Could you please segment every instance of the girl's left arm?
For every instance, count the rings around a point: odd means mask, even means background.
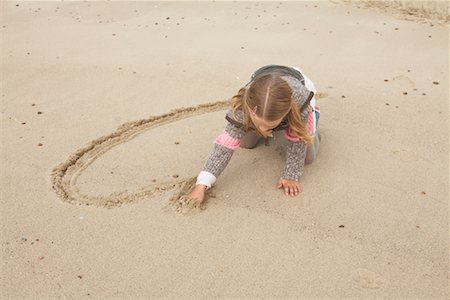
[[[299,141],[290,141],[287,147],[286,156],[286,161],[285,166],[281,174],[281,179],[293,180],[298,181],[302,175],[304,170],[304,166],[306,155],[307,146],[305,142],[301,140]]]

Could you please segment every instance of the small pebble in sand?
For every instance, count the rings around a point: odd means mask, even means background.
[[[158,22],[155,22],[154,25],[158,25]]]
[[[423,96],[427,95],[425,94],[427,93],[422,93]]]
[[[429,35],[428,38],[431,38],[433,36]]]
[[[170,18],[171,17],[166,17],[166,20],[169,20]]]
[[[339,225],[339,228],[344,228],[346,226],[342,225]]]
[[[178,178],[180,176],[177,174],[172,175],[173,178]]]
[[[344,95],[342,95],[341,98],[346,98],[346,96]]]
[[[44,255],[43,257],[42,255],[38,257],[39,260],[43,260],[44,259]]]
[[[389,103],[385,103],[386,107],[387,106],[391,105]]]
[[[395,106],[395,108],[399,108],[399,106]]]
[[[116,34],[114,33],[111,35],[116,36]]]
[[[27,123],[25,122],[20,123],[23,125],[24,125]]]
[[[408,93],[407,92],[403,92],[403,95],[407,95]]]
[[[34,102],[33,104],[32,102],[31,106],[35,106]]]
[[[426,195],[426,192],[424,191],[421,192],[422,195]]]
[[[241,49],[244,49],[243,45],[242,47],[241,45]]]
[[[384,79],[385,83],[386,82],[390,81],[388,79]]]
[[[43,144],[42,143],[38,143],[38,146],[43,146]]]
[[[166,34],[165,38],[169,37],[167,36]]]
[[[399,30],[399,28],[395,28],[395,30]]]
[[[27,238],[25,237],[21,237],[22,242],[23,241],[27,241]]]
[[[435,85],[439,85],[439,82],[435,81],[433,81],[434,86]]]
[[[82,275],[80,275],[76,276],[80,279],[82,279]]]
[[[156,182],[157,180],[156,179],[152,179],[152,182]]]
[[[40,111],[38,111],[37,114],[42,114],[42,112]]]
[[[176,141],[175,143],[174,141],[174,144],[179,145],[180,143]]]

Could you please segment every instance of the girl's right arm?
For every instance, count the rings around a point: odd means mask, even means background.
[[[214,141],[213,149],[203,167],[197,178],[197,185],[205,185],[207,190],[213,185],[217,178],[223,171],[227,165],[236,149],[240,147],[241,140],[245,133],[243,129],[232,123],[228,122],[226,126]],[[227,112],[227,116],[232,118],[239,122],[242,122],[242,112],[237,111],[236,118],[233,118],[232,110],[231,109]]]

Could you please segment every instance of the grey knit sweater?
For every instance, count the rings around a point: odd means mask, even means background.
[[[234,115],[232,109],[226,112],[226,117],[234,122],[228,122],[222,133],[216,138],[212,151],[197,178],[197,184],[205,184],[209,189],[226,167],[234,152],[240,146],[240,141],[246,133],[243,127],[238,125],[243,123],[243,111],[237,110]],[[288,139],[288,144],[286,154],[286,162],[280,176],[281,179],[298,180],[303,173],[305,159],[307,146],[303,140],[295,141]],[[304,104],[309,102],[314,94],[306,88],[299,79],[289,75],[284,75],[280,77],[287,82],[293,91],[293,98],[296,102],[301,110],[301,119],[306,123],[308,118],[309,106]],[[287,119],[280,123],[287,123]]]

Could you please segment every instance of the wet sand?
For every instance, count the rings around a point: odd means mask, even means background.
[[[350,4],[341,1],[319,2],[122,2],[2,2],[1,34],[2,76],[2,195],[1,200],[2,222],[2,298],[74,298],[79,299],[180,297],[185,298],[238,297],[353,298],[448,298],[449,98],[448,22],[431,14],[406,14],[393,9]],[[297,65],[313,80],[319,92],[318,101],[321,111],[319,126],[323,137],[317,161],[307,166],[300,182],[303,191],[298,197],[287,197],[275,186],[285,161],[286,140],[277,134],[268,147],[262,143],[254,149],[238,149],[201,208],[192,210],[183,197],[212,149],[214,139],[226,124],[225,113],[230,98],[247,82],[254,70],[266,64]]]

